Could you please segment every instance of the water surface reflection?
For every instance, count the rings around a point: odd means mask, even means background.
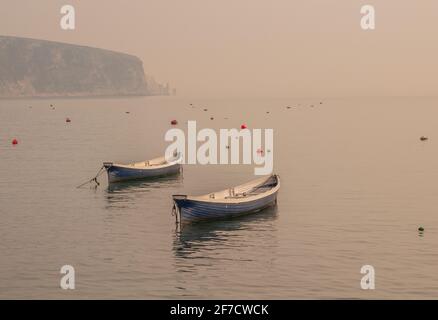
[[[143,198],[153,191],[164,191],[169,192],[182,184],[183,179],[182,175],[177,175],[175,176],[168,176],[145,180],[138,180],[114,183],[109,184],[106,193],[107,207],[108,209],[115,208],[126,208],[140,199]]]
[[[176,260],[195,259],[216,259],[221,257],[215,254],[221,250],[235,248],[245,249],[250,246],[258,247],[258,244],[271,242],[275,237],[278,208],[276,206],[264,210],[258,213],[248,215],[233,219],[207,222],[189,224],[181,227],[177,226],[174,238],[173,249]],[[248,241],[248,236],[257,240],[256,242]]]

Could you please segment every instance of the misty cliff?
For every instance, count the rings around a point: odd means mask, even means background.
[[[94,48],[42,40],[0,36],[0,97],[49,97],[84,96],[125,95],[146,95],[163,94],[163,92],[157,93],[155,88],[164,87],[146,80],[142,62],[139,58],[127,54]]]

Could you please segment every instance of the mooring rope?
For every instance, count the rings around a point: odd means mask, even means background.
[[[172,209],[171,215],[174,216],[175,216],[176,222],[178,224],[180,223],[180,219],[181,219],[180,215],[180,211],[176,203],[174,202]]]
[[[176,206],[174,202],[171,213],[172,216],[176,216]]]
[[[98,186],[101,184],[97,181],[97,178],[102,174],[105,167],[103,165],[99,170],[98,172],[92,179],[88,180],[82,184],[76,187],[76,188],[80,188],[90,183],[95,182],[97,187]]]

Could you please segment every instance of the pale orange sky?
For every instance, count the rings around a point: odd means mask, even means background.
[[[240,97],[309,97],[399,95],[438,95],[438,61],[438,1],[434,0],[332,0],[271,0],[94,0],[90,1],[68,0],[0,0],[0,34],[51,40],[103,48],[134,54],[143,60],[146,74],[154,75],[158,81],[169,82],[181,96]],[[76,31],[64,31],[59,27],[60,9],[63,4],[73,4],[76,9]],[[366,4],[376,5],[376,31],[363,31],[360,27],[360,7]]]

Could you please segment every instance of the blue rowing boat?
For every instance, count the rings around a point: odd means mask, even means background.
[[[147,161],[140,162],[129,164],[117,164],[110,162],[105,162],[103,165],[107,172],[109,183],[143,179],[155,178],[179,173],[182,169],[182,158],[180,154],[171,159],[166,160],[165,157],[161,157]]]
[[[270,176],[261,178],[236,187],[213,193],[201,196],[173,195],[173,200],[174,204],[173,211],[176,217],[176,221],[183,224],[193,222],[206,220],[230,218],[246,214],[257,212],[276,204],[277,200],[277,196],[280,186],[280,180],[278,175],[272,175]]]

